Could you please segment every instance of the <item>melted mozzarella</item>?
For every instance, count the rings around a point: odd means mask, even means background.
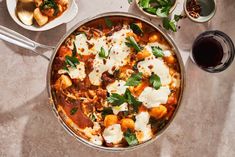
[[[97,145],[102,145],[103,143],[103,141],[102,136],[98,135],[95,135],[91,137],[90,140],[91,142]]]
[[[105,40],[109,41],[108,44],[109,47],[107,48],[110,53],[109,52],[109,56],[104,62],[104,59],[100,57],[99,58],[99,54],[96,54],[96,56],[94,60],[93,69],[89,75],[89,78],[92,84],[97,86],[101,84],[101,77],[103,72],[107,71],[111,74],[113,74],[114,71],[119,69],[122,66],[126,64],[127,64],[127,58],[130,52],[130,48],[125,44],[126,40],[126,35],[127,33],[133,31],[129,29],[123,29],[119,31],[114,33],[112,36],[106,38],[108,39]]]
[[[110,143],[117,144],[122,140],[123,136],[123,132],[122,132],[120,124],[114,124],[104,129],[103,133],[103,137],[107,143]]]
[[[164,86],[160,87],[158,90],[154,90],[156,89],[150,87],[146,87],[140,95],[138,99],[140,101],[144,103],[142,104],[148,108],[157,107],[161,104],[165,104],[167,102],[168,98],[168,97],[171,92],[169,88],[170,87],[162,87]]]
[[[60,74],[68,73],[68,75],[69,75],[71,79],[80,79],[81,81],[84,80],[85,76],[86,77],[85,69],[85,65],[84,62],[80,62],[76,67],[77,68],[69,67],[68,66],[68,71],[63,69],[61,69],[57,72]]]
[[[138,70],[144,74],[142,75],[148,76],[146,77],[151,76],[152,72],[153,73],[159,76],[161,81],[162,86],[167,85],[171,82],[171,77],[169,72],[169,68],[167,67],[163,61],[163,60],[153,57],[155,56],[151,56],[146,58],[145,59],[144,61],[140,61],[137,65]]]
[[[152,125],[148,124],[150,116],[148,112],[140,112],[140,113],[136,115],[135,128],[136,132],[136,136],[139,142],[143,142],[148,140],[151,139],[151,138],[153,134],[152,133],[151,126]]]
[[[75,37],[75,41],[74,42],[78,52],[79,53],[83,55],[88,55],[90,54],[88,50],[87,39],[86,35],[82,33],[80,34]]]
[[[125,86],[126,82],[122,80],[116,80],[114,83],[110,84],[106,87],[107,91],[111,94],[112,93],[116,93],[120,95],[124,94],[126,90],[127,86]]]
[[[123,105],[117,106],[113,106],[112,109],[114,114],[117,115],[119,112],[124,111],[128,111],[128,104],[126,103],[121,104]]]

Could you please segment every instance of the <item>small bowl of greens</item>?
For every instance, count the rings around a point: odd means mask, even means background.
[[[139,9],[145,14],[151,17],[164,18],[168,17],[173,11],[175,8],[177,4],[177,0],[136,0],[136,3]]]

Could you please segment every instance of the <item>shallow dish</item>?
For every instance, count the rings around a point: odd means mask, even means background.
[[[7,8],[10,15],[15,22],[22,27],[28,30],[35,31],[45,31],[53,28],[64,23],[70,22],[73,18],[77,15],[78,9],[77,5],[74,0],[70,0],[69,2],[68,9],[60,16],[51,21],[43,26],[39,27],[37,27],[33,25],[28,26],[28,25],[23,24],[19,19],[16,14],[16,9],[17,1],[19,0],[6,0]]]

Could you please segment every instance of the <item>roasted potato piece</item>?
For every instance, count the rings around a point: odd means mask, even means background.
[[[169,64],[174,64],[176,60],[174,57],[175,56],[170,55],[172,56],[164,57],[164,60]]]
[[[161,105],[159,107],[155,107],[150,109],[150,112],[149,112],[151,116],[157,119],[158,119],[162,118],[165,114],[166,116],[167,110],[167,108],[165,106]]]
[[[135,124],[133,120],[129,118],[123,118],[121,121],[121,126],[123,131],[126,131],[128,129],[134,130]]]
[[[149,42],[155,42],[160,40],[160,38],[159,34],[155,33],[154,33],[150,35],[149,38]]]
[[[65,89],[73,84],[72,83],[72,82],[70,78],[68,77],[70,76],[65,75],[61,75],[60,77],[56,82],[54,86],[56,90]]]
[[[104,126],[107,127],[111,125],[116,124],[118,121],[118,117],[115,115],[107,115],[104,120]]]
[[[39,8],[36,8],[33,13],[33,16],[36,21],[37,22],[39,26],[41,26],[45,25],[48,21],[48,17],[42,14]]]

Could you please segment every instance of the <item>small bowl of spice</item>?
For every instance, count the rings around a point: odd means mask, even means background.
[[[184,7],[185,12],[189,19],[190,19],[195,22],[202,23],[209,21],[215,15],[216,9],[216,4],[215,0],[185,0]]]

